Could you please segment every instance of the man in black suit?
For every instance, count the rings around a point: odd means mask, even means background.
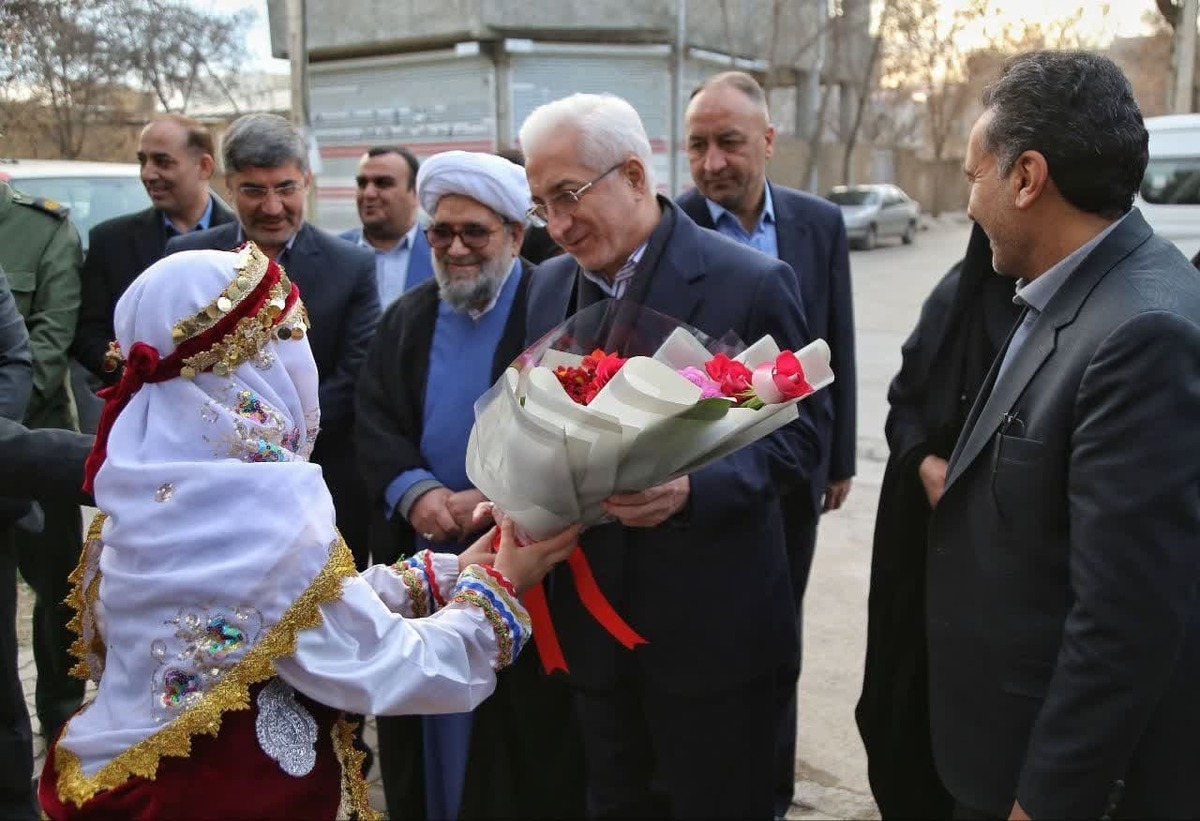
[[[32,733],[17,664],[16,607],[17,574],[16,551],[12,539],[12,524],[30,509],[29,500],[36,497],[59,499],[65,495],[78,503],[84,463],[92,438],[61,430],[26,431],[20,424],[31,394],[33,369],[28,334],[5,275],[0,270],[0,466],[0,589],[0,763],[0,818],[35,819],[39,817],[31,788],[32,768]]]
[[[799,296],[811,334],[829,342],[836,381],[826,393],[814,398],[822,464],[798,492],[782,501],[798,633],[802,636],[802,607],[821,513],[839,509],[848,495],[855,470],[856,436],[855,344],[848,250],[844,221],[838,207],[820,198],[767,181],[766,165],[773,152],[774,128],[770,123],[765,95],[755,78],[742,71],[729,71],[710,76],[693,91],[685,116],[686,143],[694,188],[679,197],[679,206],[697,223],[790,264],[798,279]],[[794,790],[797,711],[796,687],[801,661],[799,652],[781,671],[785,702],[780,705],[775,816],[782,817],[790,806]]]
[[[964,167],[971,188],[967,210],[990,237],[994,269],[1015,280],[1022,316],[990,370],[952,455],[930,527],[927,600],[932,738],[937,771],[959,806],[956,817],[1067,818],[1200,818],[1200,544],[1200,278],[1178,249],[1155,235],[1132,204],[1146,168],[1148,137],[1128,81],[1107,57],[1079,52],[1033,52],[1011,60],[983,98],[984,111],[970,134]]]
[[[228,189],[232,190],[239,220],[209,230],[177,236],[167,244],[167,253],[199,249],[233,250],[248,239],[281,264],[300,289],[312,323],[309,339],[318,368],[321,432],[311,459],[322,467],[336,507],[337,524],[361,568],[368,560],[367,530],[370,508],[354,455],[354,385],[380,315],[373,254],[305,222],[306,193],[311,182],[306,141],[286,119],[272,114],[248,114],[233,122],[223,136],[222,155]]]
[[[568,575],[558,574],[550,581],[550,609],[569,668],[585,748],[590,816],[596,817],[762,817],[771,815],[778,670],[796,651],[795,617],[787,569],[779,495],[815,470],[820,456],[810,406],[802,401],[798,420],[708,467],[645,491],[613,495],[605,506],[616,522],[591,528],[580,539],[602,592],[648,644],[626,651],[586,613]],[[790,267],[695,225],[672,201],[655,196],[651,148],[639,116],[627,102],[610,95],[577,94],[535,109],[520,130],[536,218],[567,253],[542,263],[530,283],[526,341],[534,341],[579,309],[607,298],[643,304],[718,338],[731,331],[750,343],[769,333],[783,349],[800,349],[809,339]]]
[[[89,249],[81,272],[81,306],[71,351],[75,358],[97,377],[110,385],[118,380],[120,370],[104,364],[109,342],[114,339],[113,320],[114,306],[131,282],[146,268],[161,257],[170,237],[234,222],[234,214],[209,191],[209,183],[215,168],[213,136],[203,124],[177,114],[162,114],[150,122],[140,134],[137,158],[141,168],[141,179],[153,203],[151,208],[98,223],[89,233]]]

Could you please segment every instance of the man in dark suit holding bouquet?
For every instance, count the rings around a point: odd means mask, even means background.
[[[611,496],[606,509],[618,521],[587,530],[581,541],[602,593],[648,644],[627,652],[587,614],[567,575],[559,573],[551,582],[550,609],[568,665],[586,750],[590,815],[597,817],[770,817],[778,667],[796,652],[796,636],[778,496],[816,468],[820,453],[809,408],[801,402],[799,420],[707,468],[645,491]],[[527,341],[535,340],[578,310],[606,298],[634,301],[719,337],[731,330],[750,343],[769,333],[782,348],[797,350],[810,340],[789,266],[695,225],[674,203],[655,195],[650,144],[638,115],[627,102],[611,95],[576,94],[534,110],[519,133],[534,205],[530,214],[567,253],[542,264],[532,281],[528,301]]]

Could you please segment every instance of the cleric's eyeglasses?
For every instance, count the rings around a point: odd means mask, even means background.
[[[433,223],[425,229],[425,235],[431,247],[437,250],[445,250],[453,244],[455,237],[460,238],[464,246],[471,250],[481,250],[487,246],[493,234],[502,229],[507,224],[503,222],[492,229],[478,223],[467,223],[457,227],[444,223]]]
[[[534,203],[526,212],[525,216],[535,227],[544,228],[548,225],[551,213],[569,214],[573,212],[584,195],[598,182],[624,164],[622,160],[591,180],[574,190],[564,190],[552,196],[546,203]]]

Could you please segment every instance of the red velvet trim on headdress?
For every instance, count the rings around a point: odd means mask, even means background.
[[[84,492],[92,495],[95,477],[106,457],[109,434],[117,417],[135,393],[145,384],[162,382],[179,376],[186,360],[213,347],[231,333],[243,318],[257,315],[267,302],[272,287],[280,281],[283,271],[273,260],[269,260],[265,274],[251,292],[208,330],[182,341],[169,356],[162,358],[154,347],[143,342],[135,342],[128,353],[122,376],[117,383],[98,392],[98,396],[105,400],[92,449],[85,463]],[[286,306],[278,318],[286,317],[299,298],[299,290],[293,283],[286,299]]]

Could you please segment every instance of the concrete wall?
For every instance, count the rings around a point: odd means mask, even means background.
[[[852,159],[853,180],[858,183],[894,183],[919,202],[924,213],[934,214],[965,209],[968,191],[961,172],[961,161],[945,160],[940,163],[920,158],[913,150],[893,149],[887,165],[891,165],[891,173],[884,175],[877,174],[876,151],[872,146],[859,144]],[[808,191],[808,181],[805,177],[808,154],[808,142],[781,135],[776,140],[775,154],[768,168],[768,176],[777,183]],[[814,194],[823,195],[833,186],[842,183],[844,148],[841,143],[821,143],[817,168],[818,182]]]
[[[561,42],[662,43],[674,41],[677,0],[343,0],[329,3],[310,0],[307,5],[309,54],[313,61],[441,47],[462,41],[519,38]],[[817,5],[815,0],[725,0],[687,0],[687,40],[689,47],[726,53],[753,60],[767,59],[776,27],[780,33],[774,40],[774,64],[802,71],[812,66],[816,58]],[[869,47],[866,23],[854,26],[855,36],[845,36],[838,66],[827,62],[824,75],[843,79]],[[287,57],[286,0],[267,0],[273,56]],[[867,0],[842,0],[846,8],[866,7]],[[795,80],[785,73],[780,82]]]

